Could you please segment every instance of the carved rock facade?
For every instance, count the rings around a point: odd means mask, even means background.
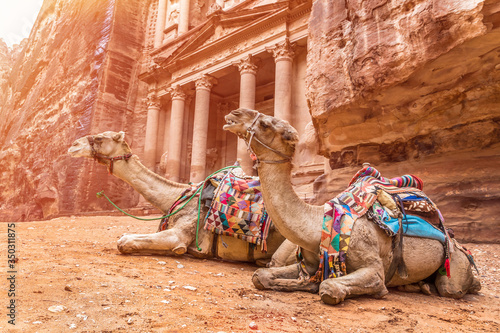
[[[93,1],[79,0],[70,2],[59,0],[44,2],[30,38],[21,48],[1,86],[0,91],[7,92],[7,98],[0,108],[0,184],[0,221],[46,218],[58,215],[109,209],[108,204],[95,196],[96,192],[106,188],[116,194],[116,199],[121,206],[135,206],[139,197],[128,186],[108,175],[105,169],[89,160],[71,158],[65,154],[73,140],[82,136],[107,130],[125,130],[134,149],[142,151],[145,114],[131,110],[147,108],[141,100],[135,100],[141,88],[137,79],[145,32],[145,3],[120,0],[113,1],[97,0]]]
[[[500,212],[500,181],[498,170],[500,163],[500,1],[465,0],[433,1],[426,0],[408,1],[337,1],[317,0],[313,6],[309,27],[309,45],[307,79],[308,101],[323,155],[328,157],[332,171],[317,181],[317,200],[322,201],[345,186],[353,172],[364,162],[370,162],[387,177],[410,173],[420,176],[426,184],[424,189],[442,209],[448,226],[454,228],[458,238],[479,241],[497,241],[498,219]]]

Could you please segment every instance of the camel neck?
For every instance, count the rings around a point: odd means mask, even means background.
[[[273,164],[261,163],[258,169],[262,188],[262,192],[265,206],[275,225],[283,236],[295,244],[309,251],[316,252],[318,248],[321,236],[322,221],[323,213],[323,206],[315,206],[305,203],[295,192],[291,184],[291,163]]]
[[[127,161],[120,160],[114,162],[113,174],[117,177],[123,180],[133,187],[138,192],[150,203],[164,212],[167,212],[176,199],[190,185],[174,182],[166,179],[151,171],[141,163],[136,155],[134,155]]]

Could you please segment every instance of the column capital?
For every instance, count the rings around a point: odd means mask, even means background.
[[[268,52],[272,53],[274,58],[275,58],[275,62],[277,62],[281,60],[292,60],[295,55],[295,53],[296,43],[290,43],[288,36],[283,42],[278,43],[271,47],[265,47]]]
[[[185,100],[187,96],[187,95],[184,89],[179,85],[174,85],[167,89],[167,91],[171,96],[172,100],[178,99],[183,100]]]
[[[194,82],[196,83],[195,84],[196,90],[206,90],[210,91],[212,87],[216,84],[217,84],[217,80],[213,77],[209,75],[205,74],[204,74]]]
[[[237,66],[240,73],[241,74],[247,73],[256,74],[258,67],[255,63],[254,59],[251,55],[247,55],[247,56],[237,62],[234,63],[235,66]]]
[[[146,99],[145,100],[148,107],[149,108],[160,108],[160,102],[159,98],[155,95],[148,95]]]

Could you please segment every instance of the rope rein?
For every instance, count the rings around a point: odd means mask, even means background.
[[[141,218],[133,215],[126,212],[120,208],[109,199],[103,191],[96,193],[96,197],[100,198],[103,196],[117,209],[121,212],[128,216],[136,219],[145,221],[160,220],[174,215],[184,208],[193,198],[203,191],[206,182],[214,175],[222,171],[229,169],[239,168],[241,166],[228,166],[214,172],[207,177],[205,179],[202,183],[183,205],[178,209],[171,213],[157,218]],[[199,246],[198,236],[199,230],[199,226],[201,211],[201,201],[202,200],[198,199],[197,225],[196,226],[196,246],[198,251],[203,250]]]

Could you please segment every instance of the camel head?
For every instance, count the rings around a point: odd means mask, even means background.
[[[229,114],[225,116],[226,124],[223,128],[237,135],[248,143],[249,141],[252,150],[261,162],[270,161],[273,163],[289,161],[291,160],[295,151],[295,145],[298,141],[298,132],[286,121],[262,114],[257,111],[243,108],[239,108],[230,112]]]
[[[119,132],[106,131],[100,134],[82,137],[73,142],[72,146],[68,150],[68,154],[73,157],[80,157],[95,158],[99,163],[107,165],[110,164],[109,160],[115,159],[119,159],[120,156],[127,156],[131,154],[130,148],[124,140],[125,133],[123,131]]]

